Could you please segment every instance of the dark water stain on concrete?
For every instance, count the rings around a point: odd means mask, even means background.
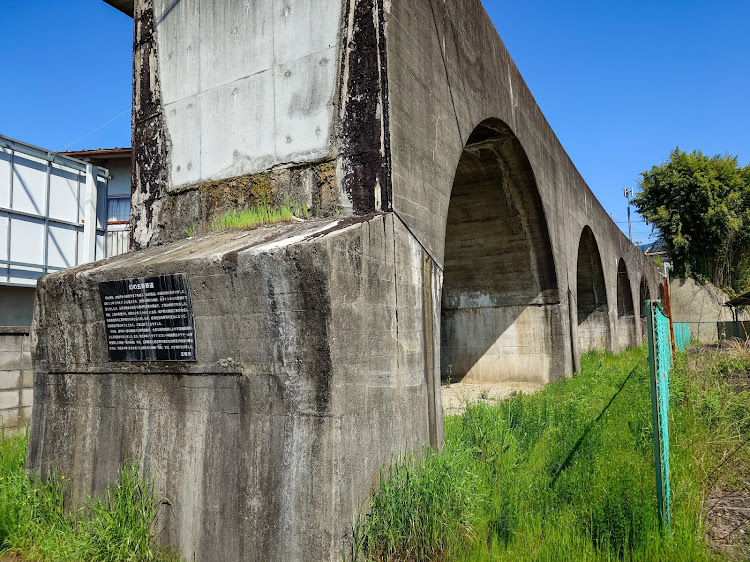
[[[353,28],[343,35],[341,76],[346,76],[345,69],[348,62],[348,77],[341,95],[341,103],[344,108],[344,118],[340,127],[346,163],[343,187],[351,199],[355,214],[366,214],[375,211],[390,211],[392,207],[392,190],[388,98],[387,55],[385,43],[385,15],[382,0],[356,0],[353,9]]]

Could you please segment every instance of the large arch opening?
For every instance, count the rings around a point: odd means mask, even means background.
[[[577,263],[577,304],[578,340],[579,350],[583,352],[593,349],[605,350],[609,348],[610,335],[608,305],[605,282],[599,249],[593,233],[587,225],[583,230],[579,245]]]
[[[622,258],[618,262],[617,283],[617,299],[618,331],[619,349],[622,350],[637,345],[636,334],[636,319],[632,291],[629,277],[626,265]]]
[[[445,243],[444,280],[441,307],[441,375],[454,381],[490,383],[514,380],[544,382],[564,376],[564,354],[561,312],[553,254],[543,208],[529,161],[518,140],[507,125],[495,119],[482,122],[469,137],[456,170],[447,216]]]

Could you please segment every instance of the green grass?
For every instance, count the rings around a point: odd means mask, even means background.
[[[124,561],[179,560],[170,550],[155,544],[154,528],[158,512],[166,500],[158,501],[154,497],[151,483],[141,478],[135,466],[127,465],[120,472],[118,481],[106,491],[102,499],[91,498],[86,504],[75,509],[64,509],[65,475],[51,477],[45,481],[32,481],[24,474],[27,436],[2,437],[0,441],[0,552],[12,551],[26,560],[71,561]]]
[[[233,209],[227,213],[218,217],[211,221],[210,229],[214,231],[230,230],[235,229],[250,229],[269,224],[288,223],[294,221],[294,216],[303,217],[307,216],[307,206],[302,204],[296,204],[294,205],[283,205],[278,208],[263,205],[243,210],[237,211]]]
[[[397,462],[382,474],[369,506],[355,524],[346,559],[385,560],[705,560],[712,558],[703,533],[702,496],[718,477],[731,482],[739,466],[750,467],[747,448],[739,449],[731,469],[709,478],[724,454],[735,448],[750,430],[750,398],[727,385],[725,373],[750,368],[748,359],[724,360],[720,354],[704,360],[705,365],[691,366],[682,354],[672,377],[671,431],[673,535],[667,537],[659,531],[656,509],[648,364],[644,348],[618,355],[588,354],[582,359],[582,373],[570,380],[550,385],[534,396],[516,395],[496,405],[471,404],[463,415],[446,418],[444,448],[436,454],[426,450],[419,462],[410,456]]]

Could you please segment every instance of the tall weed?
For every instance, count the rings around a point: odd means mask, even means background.
[[[65,475],[51,475],[45,480],[31,480],[25,474],[25,461],[28,435],[5,437],[0,438],[0,552],[13,551],[30,560],[65,561],[91,560],[102,561],[132,561],[179,560],[170,549],[157,545],[153,527],[160,508],[167,502],[154,500],[152,483],[142,480],[135,465],[127,465],[120,471],[118,481],[105,491],[102,499],[90,498],[86,504],[78,509],[66,509],[64,502]]]
[[[446,418],[444,448],[424,453],[421,463],[406,458],[385,471],[369,505],[355,524],[355,541],[360,547],[358,558],[368,560],[658,560],[702,560],[711,557],[703,533],[702,498],[706,469],[696,470],[696,454],[703,454],[704,464],[712,454],[703,444],[712,428],[720,428],[719,435],[735,436],[748,422],[747,399],[738,398],[720,384],[720,365],[715,368],[716,374],[700,381],[688,371],[683,354],[673,376],[672,450],[673,536],[660,532],[656,508],[649,375],[646,351],[641,348],[616,356],[591,352],[582,358],[582,372],[572,379],[552,384],[534,395],[516,395],[496,405],[469,404],[464,415]],[[435,523],[423,532],[426,513]]]

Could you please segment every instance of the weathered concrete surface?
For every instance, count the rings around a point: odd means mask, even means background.
[[[134,245],[167,242],[183,237],[185,228],[206,225],[218,212],[259,201],[257,186],[265,186],[272,201],[287,198],[308,203],[320,217],[394,210],[446,276],[445,333],[456,333],[457,341],[443,340],[444,365],[465,365],[452,375],[462,377],[480,360],[450,324],[456,313],[465,327],[471,316],[479,329],[490,325],[497,336],[484,337],[488,357],[502,358],[503,372],[483,377],[552,379],[573,372],[580,348],[620,349],[641,338],[637,314],[618,314],[618,263],[623,262],[632,295],[645,277],[656,291],[656,273],[610,219],[585,184],[542,115],[478,0],[463,2],[352,0],[312,0],[295,7],[259,2],[249,7],[218,6],[206,1],[139,0],[136,4],[136,115],[149,115],[149,122],[136,117],[134,136],[151,149],[136,151],[136,176],[142,168],[157,179],[136,183],[136,199],[145,201],[133,214]],[[316,138],[305,120],[296,120],[311,148],[294,152],[278,114],[291,115],[284,97],[275,95],[278,79],[255,96],[246,128],[232,114],[248,104],[215,101],[210,118],[171,115],[176,103],[200,111],[200,101],[229,84],[278,74],[271,70],[288,60],[307,61],[295,72],[294,99],[307,99],[311,118],[327,133]],[[602,265],[596,306],[571,322],[564,317],[586,305],[594,286],[583,284],[586,294],[579,295],[578,247],[585,228],[592,234]],[[523,319],[530,316],[552,321],[543,331],[554,336],[528,346]],[[312,52],[336,59],[337,75],[318,80],[319,68],[307,65]],[[258,149],[236,150],[244,141],[230,132],[236,127],[272,138]],[[525,352],[541,357],[542,373],[526,373]],[[539,315],[524,312],[526,307],[541,306],[560,309]],[[215,149],[200,148],[205,134],[218,139]],[[466,277],[462,259],[475,277],[487,280],[487,288]],[[221,165],[194,166],[199,159],[226,159]],[[506,335],[506,324],[518,318],[523,320]],[[213,52],[203,35],[217,39]],[[229,164],[236,155],[244,165]],[[496,304],[480,304],[485,297]]]
[[[181,239],[185,225],[206,224],[206,209],[216,203],[203,189],[205,182],[248,176],[247,183],[264,182],[271,174],[275,198],[313,204],[319,199],[332,201],[315,212],[326,217],[331,203],[339,215],[349,215],[391,210],[388,119],[383,7],[377,0],[310,0],[291,4],[268,1],[223,3],[203,0],[138,0],[134,7],[134,207],[131,244],[134,248]],[[332,194],[330,182],[314,183],[310,194],[293,190],[301,184],[285,177],[300,164],[316,173],[316,165],[334,166],[336,180]]]
[[[447,216],[441,337],[441,366],[443,377],[470,382],[526,381],[547,382],[566,369],[563,364],[565,342],[562,327],[562,313],[548,231],[528,161],[512,132],[501,122],[488,122],[478,128],[469,139],[457,167]]]
[[[156,489],[165,492],[174,509],[164,511],[164,539],[178,546],[186,557],[196,553],[199,560],[335,560],[351,523],[380,468],[391,456],[443,440],[437,347],[440,277],[420,246],[393,215],[381,215],[349,225],[333,221],[208,236],[140,252],[45,277],[40,287],[36,314],[34,423],[28,465],[42,474],[55,468],[65,474],[75,501],[111,482],[124,461],[135,458],[156,480]],[[98,281],[185,272],[191,288],[197,341],[197,363],[108,363]]]
[[[632,284],[624,260],[620,260],[618,264],[617,291],[617,309],[618,327],[619,347],[621,350],[639,345],[636,326],[640,323],[636,320],[634,297],[633,299]]]
[[[527,159],[529,171],[523,174],[541,202],[540,217],[548,231],[556,289],[564,318],[560,328],[564,334],[563,357],[553,378],[571,374],[581,349],[605,346],[615,351],[621,347],[616,297],[618,262],[623,259],[629,275],[631,293],[636,293],[643,278],[656,293],[657,271],[620,232],[583,181],[544,118],[479,1],[449,0],[445,2],[417,0],[390,3],[386,16],[390,121],[394,209],[439,265],[445,264],[445,287],[450,286],[448,262],[450,228],[445,228],[453,204],[455,175],[465,147],[479,125],[501,122],[512,134],[518,145]],[[607,300],[598,304],[599,311],[581,329],[577,319],[569,320],[579,307],[578,302],[588,297],[578,294],[578,251],[584,226],[589,228],[597,243]],[[637,340],[641,329],[633,317]],[[535,213],[520,212],[529,221]],[[531,284],[519,277],[519,283]]]
[[[591,229],[587,225],[582,233],[578,251],[577,264],[577,311],[578,333],[578,347],[581,353],[592,349],[601,350],[611,349],[611,327],[606,287],[599,249]]]
[[[333,117],[342,5],[339,1],[321,0],[280,3],[267,0],[248,2],[222,2],[154,0],[154,17],[165,128],[171,140],[169,190],[210,180],[259,172],[281,163],[314,161],[328,156]],[[214,127],[219,121],[224,127]]]
[[[440,374],[464,381],[542,383],[572,375],[582,352],[593,347],[618,351],[643,336],[639,318],[644,291],[658,295],[656,268],[623,235],[591,193],[544,118],[478,0],[321,0],[219,3],[208,0],[136,0],[134,8],[134,146],[133,246],[144,251],[44,278],[38,296],[35,333],[36,395],[28,466],[39,473],[54,468],[72,476],[74,498],[101,491],[125,458],[138,458],[176,506],[164,538],[198,559],[317,560],[338,558],[341,541],[381,464],[403,451],[441,443]],[[192,286],[198,344],[196,364],[108,363],[97,282],[168,273],[186,273]],[[244,234],[222,234],[181,241],[186,226],[202,228],[216,215],[230,208],[286,199],[307,203],[320,220]]]
[[[33,392],[33,376],[30,345],[30,327],[14,327],[0,326],[0,425],[4,431],[23,430],[31,423],[31,415]]]

